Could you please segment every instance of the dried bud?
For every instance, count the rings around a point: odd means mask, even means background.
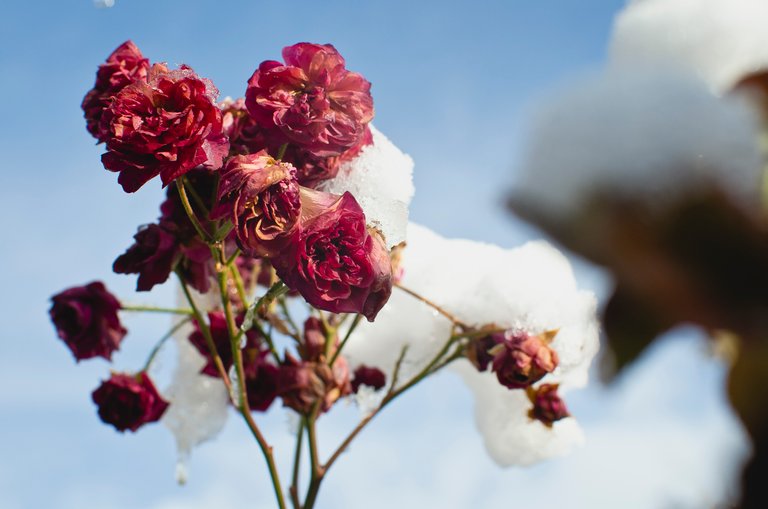
[[[383,388],[386,384],[386,375],[379,369],[375,367],[371,367],[364,365],[360,365],[354,372],[351,384],[353,393],[357,393],[360,386],[363,385],[371,387],[376,390]]]
[[[69,288],[51,298],[52,304],[49,314],[60,338],[65,342],[77,361],[95,357],[111,360],[112,353],[118,349],[122,340],[127,332],[119,320],[118,311],[121,307],[117,298],[109,292],[101,282],[93,282],[85,286]]]
[[[303,343],[298,348],[302,359],[308,361],[318,361],[323,357],[326,341],[326,331],[321,320],[315,317],[309,317],[304,324]]]
[[[530,387],[526,391],[529,399],[533,404],[533,407],[528,414],[530,418],[539,421],[548,427],[552,427],[553,423],[570,416],[568,411],[564,402],[557,393],[559,384],[543,384],[536,388]]]
[[[163,283],[168,279],[179,254],[179,247],[174,236],[165,229],[156,224],[150,224],[141,227],[134,237],[134,244],[115,260],[113,264],[113,272],[121,274],[139,274],[136,291],[150,291],[155,285]]]
[[[557,367],[559,361],[557,354],[548,344],[556,332],[550,332],[539,335],[531,335],[522,331],[506,331],[502,342],[490,349],[489,353],[493,355],[492,368],[501,384],[511,389],[525,388],[538,381]]]
[[[135,375],[120,373],[113,373],[109,379],[103,382],[92,394],[92,399],[98,406],[98,414],[103,422],[113,425],[117,430],[122,432],[126,430],[135,431],[145,424],[159,420],[169,405],[160,395],[146,372],[141,372]]]
[[[285,362],[280,368],[278,387],[278,393],[283,400],[284,405],[293,409],[302,414],[306,414],[310,412],[315,404],[320,401],[320,411],[327,411],[338,399],[351,393],[351,389],[348,366],[345,358],[339,355],[332,368],[323,362],[309,362],[296,360],[292,355],[286,354]]]

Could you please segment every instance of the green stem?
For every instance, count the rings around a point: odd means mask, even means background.
[[[176,184],[183,207],[186,213],[197,233],[204,242],[209,243],[211,240],[210,236],[202,226],[198,220],[191,206],[185,188],[183,176],[182,178],[176,180]]]
[[[121,304],[120,310],[124,311],[139,312],[149,312],[166,313],[184,315],[193,315],[193,309],[187,309],[169,308],[145,305],[131,305]]]
[[[303,509],[313,509],[323,478],[325,474],[325,470],[320,463],[317,444],[316,429],[316,421],[320,406],[319,400],[315,404],[309,416],[306,420],[306,426],[309,445],[310,459],[311,466],[310,469],[310,482],[304,502]]]
[[[152,363],[159,352],[167,340],[172,337],[175,332],[188,323],[191,319],[191,317],[187,317],[182,320],[173,326],[164,336],[159,339],[150,353],[142,371],[148,371]]]
[[[289,487],[289,491],[294,509],[301,509],[301,504],[298,493],[299,491],[299,477],[302,451],[304,430],[305,428],[305,422],[303,418],[300,422],[296,440],[296,447],[294,455],[294,460],[291,486]]]
[[[335,361],[338,357],[355,329],[362,319],[362,315],[357,314],[353,322],[350,327],[346,333],[344,338],[330,360],[328,364],[332,366]]]
[[[454,315],[432,301],[412,290],[397,283],[394,286],[432,308],[452,322],[455,325],[467,330],[469,327],[460,320]]]
[[[282,160],[288,147],[288,143],[283,143],[279,148],[276,159],[281,160]]]

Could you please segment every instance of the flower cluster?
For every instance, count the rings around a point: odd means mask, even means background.
[[[370,124],[374,113],[369,81],[346,68],[346,62],[332,45],[301,43],[284,48],[281,61],[262,61],[249,79],[243,98],[219,101],[216,87],[185,64],[175,69],[147,59],[130,40],[116,49],[98,69],[96,82],[82,103],[88,131],[106,148],[101,161],[127,193],[134,193],[156,177],[167,191],[156,221],[139,227],[132,244],[112,263],[114,273],[136,275],[136,292],[147,292],[176,275],[183,304],[175,308],[126,304],[96,282],[54,295],[50,315],[58,334],[78,361],[98,356],[110,361],[127,333],[117,312],[168,312],[179,318],[152,350],[141,370],[114,372],[92,393],[100,418],[122,432],[162,419],[175,435],[180,457],[222,429],[227,408],[234,408],[248,425],[268,464],[279,505],[285,507],[272,450],[256,420],[277,402],[299,416],[295,472],[301,471],[302,439],[308,437],[312,478],[304,501],[299,500],[298,473],[289,491],[295,508],[312,509],[322,477],[365,425],[399,395],[452,362],[475,367],[475,374],[493,380],[494,388],[526,398],[525,406],[514,407],[517,415],[555,438],[569,415],[557,391],[563,381],[558,376],[588,363],[592,356],[590,318],[594,309],[586,304],[577,310],[577,325],[559,319],[525,324],[528,300],[516,295],[482,295],[480,301],[503,302],[503,312],[488,314],[481,310],[458,317],[423,295],[434,294],[444,300],[452,292],[440,282],[452,282],[454,304],[495,286],[462,274],[466,268],[508,266],[525,273],[527,260],[484,260],[484,252],[463,254],[452,244],[425,255],[418,231],[406,240],[408,208],[413,192],[412,161]],[[354,399],[366,415],[328,460],[321,463],[317,456],[316,421],[343,399]],[[159,392],[151,378],[157,355],[170,337],[175,338],[179,361],[170,386]],[[383,321],[388,341],[381,343],[384,356],[359,356],[360,344],[377,345],[365,337]],[[414,301],[401,302],[415,297],[430,308],[424,323],[409,318]],[[574,289],[559,282],[539,285],[576,302]],[[562,348],[564,338],[576,338],[578,359]],[[538,275],[556,273],[568,279],[569,271],[547,270]],[[388,310],[395,286],[402,290]],[[423,266],[408,261],[425,256]],[[540,302],[554,302],[549,293]]]

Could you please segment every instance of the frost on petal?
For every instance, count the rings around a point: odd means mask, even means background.
[[[353,194],[363,209],[369,224],[382,232],[389,248],[405,240],[409,206],[414,193],[412,175],[414,163],[410,156],[403,153],[388,139],[371,125],[373,143],[364,147],[358,156],[350,161],[342,164],[336,177],[323,183],[319,189],[335,194],[340,195],[347,191]]]
[[[534,121],[513,200],[536,209],[537,213],[564,218],[581,209],[598,193],[616,198],[648,198],[660,205],[692,192],[714,185],[741,204],[759,204],[760,176],[762,167],[756,141],[756,123],[753,114],[742,101],[734,98],[720,99],[711,94],[701,82],[689,76],[664,73],[602,73],[571,85],[564,93],[542,105]]]
[[[426,297],[471,325],[495,324],[502,327],[521,329],[532,333],[559,330],[551,345],[561,359],[558,368],[543,380],[547,383],[560,383],[564,390],[585,385],[589,366],[598,349],[598,328],[596,320],[596,299],[592,293],[578,290],[568,260],[554,248],[543,242],[531,242],[519,248],[506,250],[493,245],[471,241],[445,239],[423,227],[411,223],[408,228],[407,246],[403,253],[404,276],[402,284]],[[478,426],[493,457],[501,465],[526,464],[563,453],[582,437],[573,419],[565,419],[549,429],[526,415],[531,406],[524,390],[512,391],[500,385],[492,373],[465,373],[461,372],[477,395],[476,411]],[[401,372],[402,381],[434,357],[450,334],[450,322],[426,305],[396,288],[374,323],[360,323],[345,350],[353,367],[363,364],[380,367],[391,378],[392,369],[403,346],[409,346]]]
[[[655,67],[663,66],[692,71],[706,81],[713,90],[722,91],[729,88],[745,75],[768,66],[768,33],[765,29],[765,21],[768,17],[768,2],[761,0],[636,0],[628,5],[617,17],[611,44],[612,63],[618,68]]]
[[[162,420],[175,437],[178,453],[180,468],[184,469],[184,463],[194,447],[216,436],[222,429],[226,421],[228,405],[228,395],[222,380],[200,373],[207,361],[187,339],[194,329],[189,323],[174,334],[178,354],[178,360],[171,383],[164,395],[171,403]],[[204,311],[213,307],[214,297],[213,293],[201,295],[193,291],[196,303]],[[184,301],[182,295],[178,301]]]
[[[499,384],[492,374],[478,372],[467,362],[462,360],[456,363],[455,367],[475,395],[475,415],[476,423],[483,437],[486,448],[493,460],[501,466],[527,466],[542,460],[567,454],[572,448],[585,442],[582,430],[574,418],[569,417],[556,422],[549,428],[540,422],[531,419],[527,414],[532,405],[523,390],[509,390]]]

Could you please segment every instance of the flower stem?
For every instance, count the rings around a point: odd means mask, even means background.
[[[202,240],[207,243],[211,242],[211,237],[203,227],[198,220],[190,203],[186,192],[184,183],[185,179],[182,177],[176,180],[176,184],[183,207],[191,223]]]
[[[432,308],[449,320],[455,325],[467,330],[469,327],[454,315],[432,301],[412,290],[395,282],[394,286]]]
[[[328,364],[332,366],[335,361],[340,354],[342,350],[351,336],[353,332],[362,319],[362,315],[357,314],[353,322],[350,327],[346,333],[344,338],[330,360]]]
[[[320,407],[320,400],[314,404],[314,406],[305,424],[307,431],[311,464],[310,469],[310,482],[304,502],[303,509],[313,509],[326,469],[320,463],[317,444],[316,429],[316,422]]]
[[[169,308],[145,305],[131,305],[121,304],[120,310],[124,311],[139,312],[151,312],[175,314],[184,315],[192,315],[194,310],[190,309]]]
[[[289,491],[294,509],[302,509],[301,502],[298,495],[299,487],[299,477],[302,451],[304,430],[305,430],[305,422],[303,418],[300,422],[296,440],[296,447],[295,451],[291,486],[289,487]]]
[[[173,326],[164,336],[159,339],[151,351],[145,364],[142,371],[148,371],[152,363],[159,352],[167,340],[173,336],[173,334],[190,321],[192,317],[186,317]]]

